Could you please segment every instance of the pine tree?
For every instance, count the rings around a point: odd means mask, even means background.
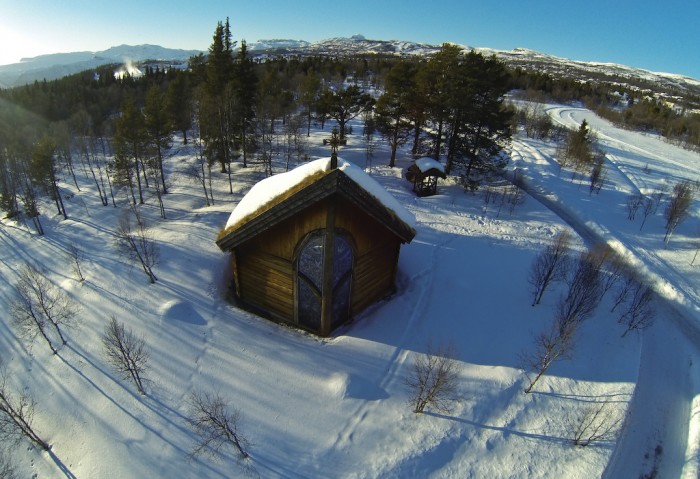
[[[183,74],[177,74],[173,80],[168,85],[166,92],[166,110],[172,126],[172,129],[181,132],[183,136],[183,144],[188,145],[187,131],[192,128],[192,97],[190,88],[188,84],[187,77]]]
[[[477,186],[482,176],[501,169],[505,165],[500,155],[510,138],[511,113],[503,107],[503,98],[509,87],[507,71],[501,62],[494,57],[487,58],[473,51],[465,54],[460,46],[445,44],[437,54],[423,65],[418,76],[418,85],[420,96],[428,98],[427,108],[434,133],[434,156],[438,160],[443,148],[443,142],[446,149],[446,170],[449,174],[456,165],[461,167],[465,185]]]
[[[427,100],[426,107],[433,135],[433,157],[438,161],[442,152],[443,139],[450,117],[450,98],[455,96],[454,89],[458,83],[459,74],[457,70],[461,56],[461,48],[455,45],[443,44],[440,50],[427,62],[421,66],[418,76],[418,87],[420,92]],[[451,171],[452,165],[448,156],[447,173]]]
[[[115,144],[117,160],[114,165],[120,169],[120,175],[128,179],[130,188],[132,187],[131,178],[135,177],[137,181],[139,200],[140,205],[144,203],[141,181],[141,173],[145,144],[145,128],[143,115],[136,105],[132,97],[127,96],[122,104],[121,115],[116,121]],[[134,172],[133,176],[131,173],[132,169]]]
[[[511,136],[511,128],[512,112],[504,106],[504,97],[509,89],[509,77],[504,65],[493,56],[487,58],[471,50],[465,57],[465,74],[467,78],[465,90],[467,102],[463,127],[454,159],[460,159],[466,165],[463,177],[468,183],[477,184],[479,181],[478,177],[500,172],[505,165],[505,161],[501,155],[505,146],[509,143]]]
[[[386,77],[385,88],[385,93],[378,99],[375,111],[376,115],[375,119],[377,127],[387,139],[391,147],[389,167],[395,166],[397,148],[408,140],[413,129],[412,124],[408,118],[409,108],[409,99],[415,95],[415,70],[409,62],[401,61],[395,65]]]
[[[312,114],[314,106],[319,97],[320,89],[320,78],[314,71],[310,69],[302,80],[299,89],[299,101],[304,107],[307,119],[307,137],[310,136],[310,130],[312,118]]]
[[[67,216],[58,185],[58,180],[55,153],[56,149],[56,145],[53,139],[45,133],[39,140],[35,146],[32,155],[30,170],[33,181],[37,183],[41,188],[48,192],[51,198],[55,201],[58,213],[63,215],[66,220]]]
[[[341,141],[345,139],[346,133],[346,126],[349,121],[356,117],[364,111],[372,107],[373,101],[369,94],[365,93],[356,85],[351,85],[346,88],[342,88],[335,91],[329,91],[330,110],[329,115],[338,122],[339,136]]]
[[[147,142],[155,155],[155,162],[162,186],[163,195],[167,193],[167,189],[163,164],[163,157],[165,153],[172,145],[171,123],[167,114],[165,96],[158,85],[153,85],[147,92],[144,111],[144,124]]]

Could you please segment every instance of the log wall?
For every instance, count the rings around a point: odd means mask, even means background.
[[[236,248],[232,257],[237,294],[243,301],[256,308],[266,312],[275,319],[295,322],[295,287],[294,262],[297,249],[308,233],[325,227],[327,207],[324,201],[307,208],[295,216],[272,227],[252,240]],[[327,201],[336,201],[336,228],[340,228],[350,234],[354,245],[355,253],[351,303],[351,317],[393,290],[399,251],[401,243],[397,237],[351,202],[337,197]]]

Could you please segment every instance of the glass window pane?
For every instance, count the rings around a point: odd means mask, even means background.
[[[320,296],[314,293],[314,288],[320,292],[322,288],[323,266],[323,251],[324,235],[319,233],[311,237],[304,246],[298,258],[298,267],[299,277],[297,281],[298,285],[298,320],[300,324],[311,329],[319,330],[321,325],[321,300]]]

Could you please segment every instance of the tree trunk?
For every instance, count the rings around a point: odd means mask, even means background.
[[[157,151],[158,163],[161,177],[162,187],[162,194],[167,194],[167,188],[165,180],[165,176],[163,162],[163,157],[160,144],[157,147]]]
[[[137,181],[138,190],[139,198],[139,203],[144,205],[140,175],[139,159],[135,156],[134,161],[136,166],[136,170],[135,174]],[[134,204],[136,204],[136,201],[134,197]],[[133,195],[133,188],[132,190],[132,197]]]

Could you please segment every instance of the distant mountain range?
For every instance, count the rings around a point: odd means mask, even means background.
[[[561,58],[527,49],[520,48],[509,51],[461,46],[465,49],[477,51],[485,55],[494,55],[512,67],[520,67],[526,70],[548,73],[556,77],[572,78],[581,81],[603,81],[622,84],[641,90],[651,90],[673,103],[688,95],[700,96],[700,80],[685,76],[671,73],[654,72],[630,66],[611,63],[587,62]],[[333,38],[314,43],[287,39],[265,40],[247,44],[252,55],[341,55],[386,54],[404,56],[415,56],[428,55],[438,51],[441,46],[405,41],[368,40],[360,34],[349,38]]]
[[[620,64],[587,62],[565,59],[526,49],[507,51],[484,48],[476,48],[475,50],[486,55],[494,55],[509,65],[532,71],[546,72],[556,77],[567,77],[582,81],[602,81],[622,84],[643,90],[651,90],[658,96],[664,97],[671,103],[675,103],[687,96],[700,96],[700,81],[689,77],[670,73],[654,72]],[[24,59],[20,63],[0,66],[0,87],[7,88],[45,79],[50,80],[103,65],[132,62],[137,64],[152,61],[184,67],[190,57],[204,52],[197,50],[170,49],[154,45],[123,45],[99,52],[82,52],[53,54]],[[439,50],[441,46],[405,41],[370,40],[361,35],[356,35],[349,38],[334,38],[312,43],[303,40],[273,39],[247,43],[248,48],[252,56],[327,55],[333,56],[371,54],[406,56],[429,55]],[[462,47],[471,50],[471,46]]]
[[[177,65],[186,66],[187,60],[192,56],[202,52],[195,50],[171,49],[153,45],[121,45],[98,52],[80,52],[49,54],[25,59],[18,63],[0,66],[0,88],[8,88],[44,80],[50,81],[58,78],[105,65],[114,64],[123,64],[129,62],[139,63],[151,60],[163,61]]]

